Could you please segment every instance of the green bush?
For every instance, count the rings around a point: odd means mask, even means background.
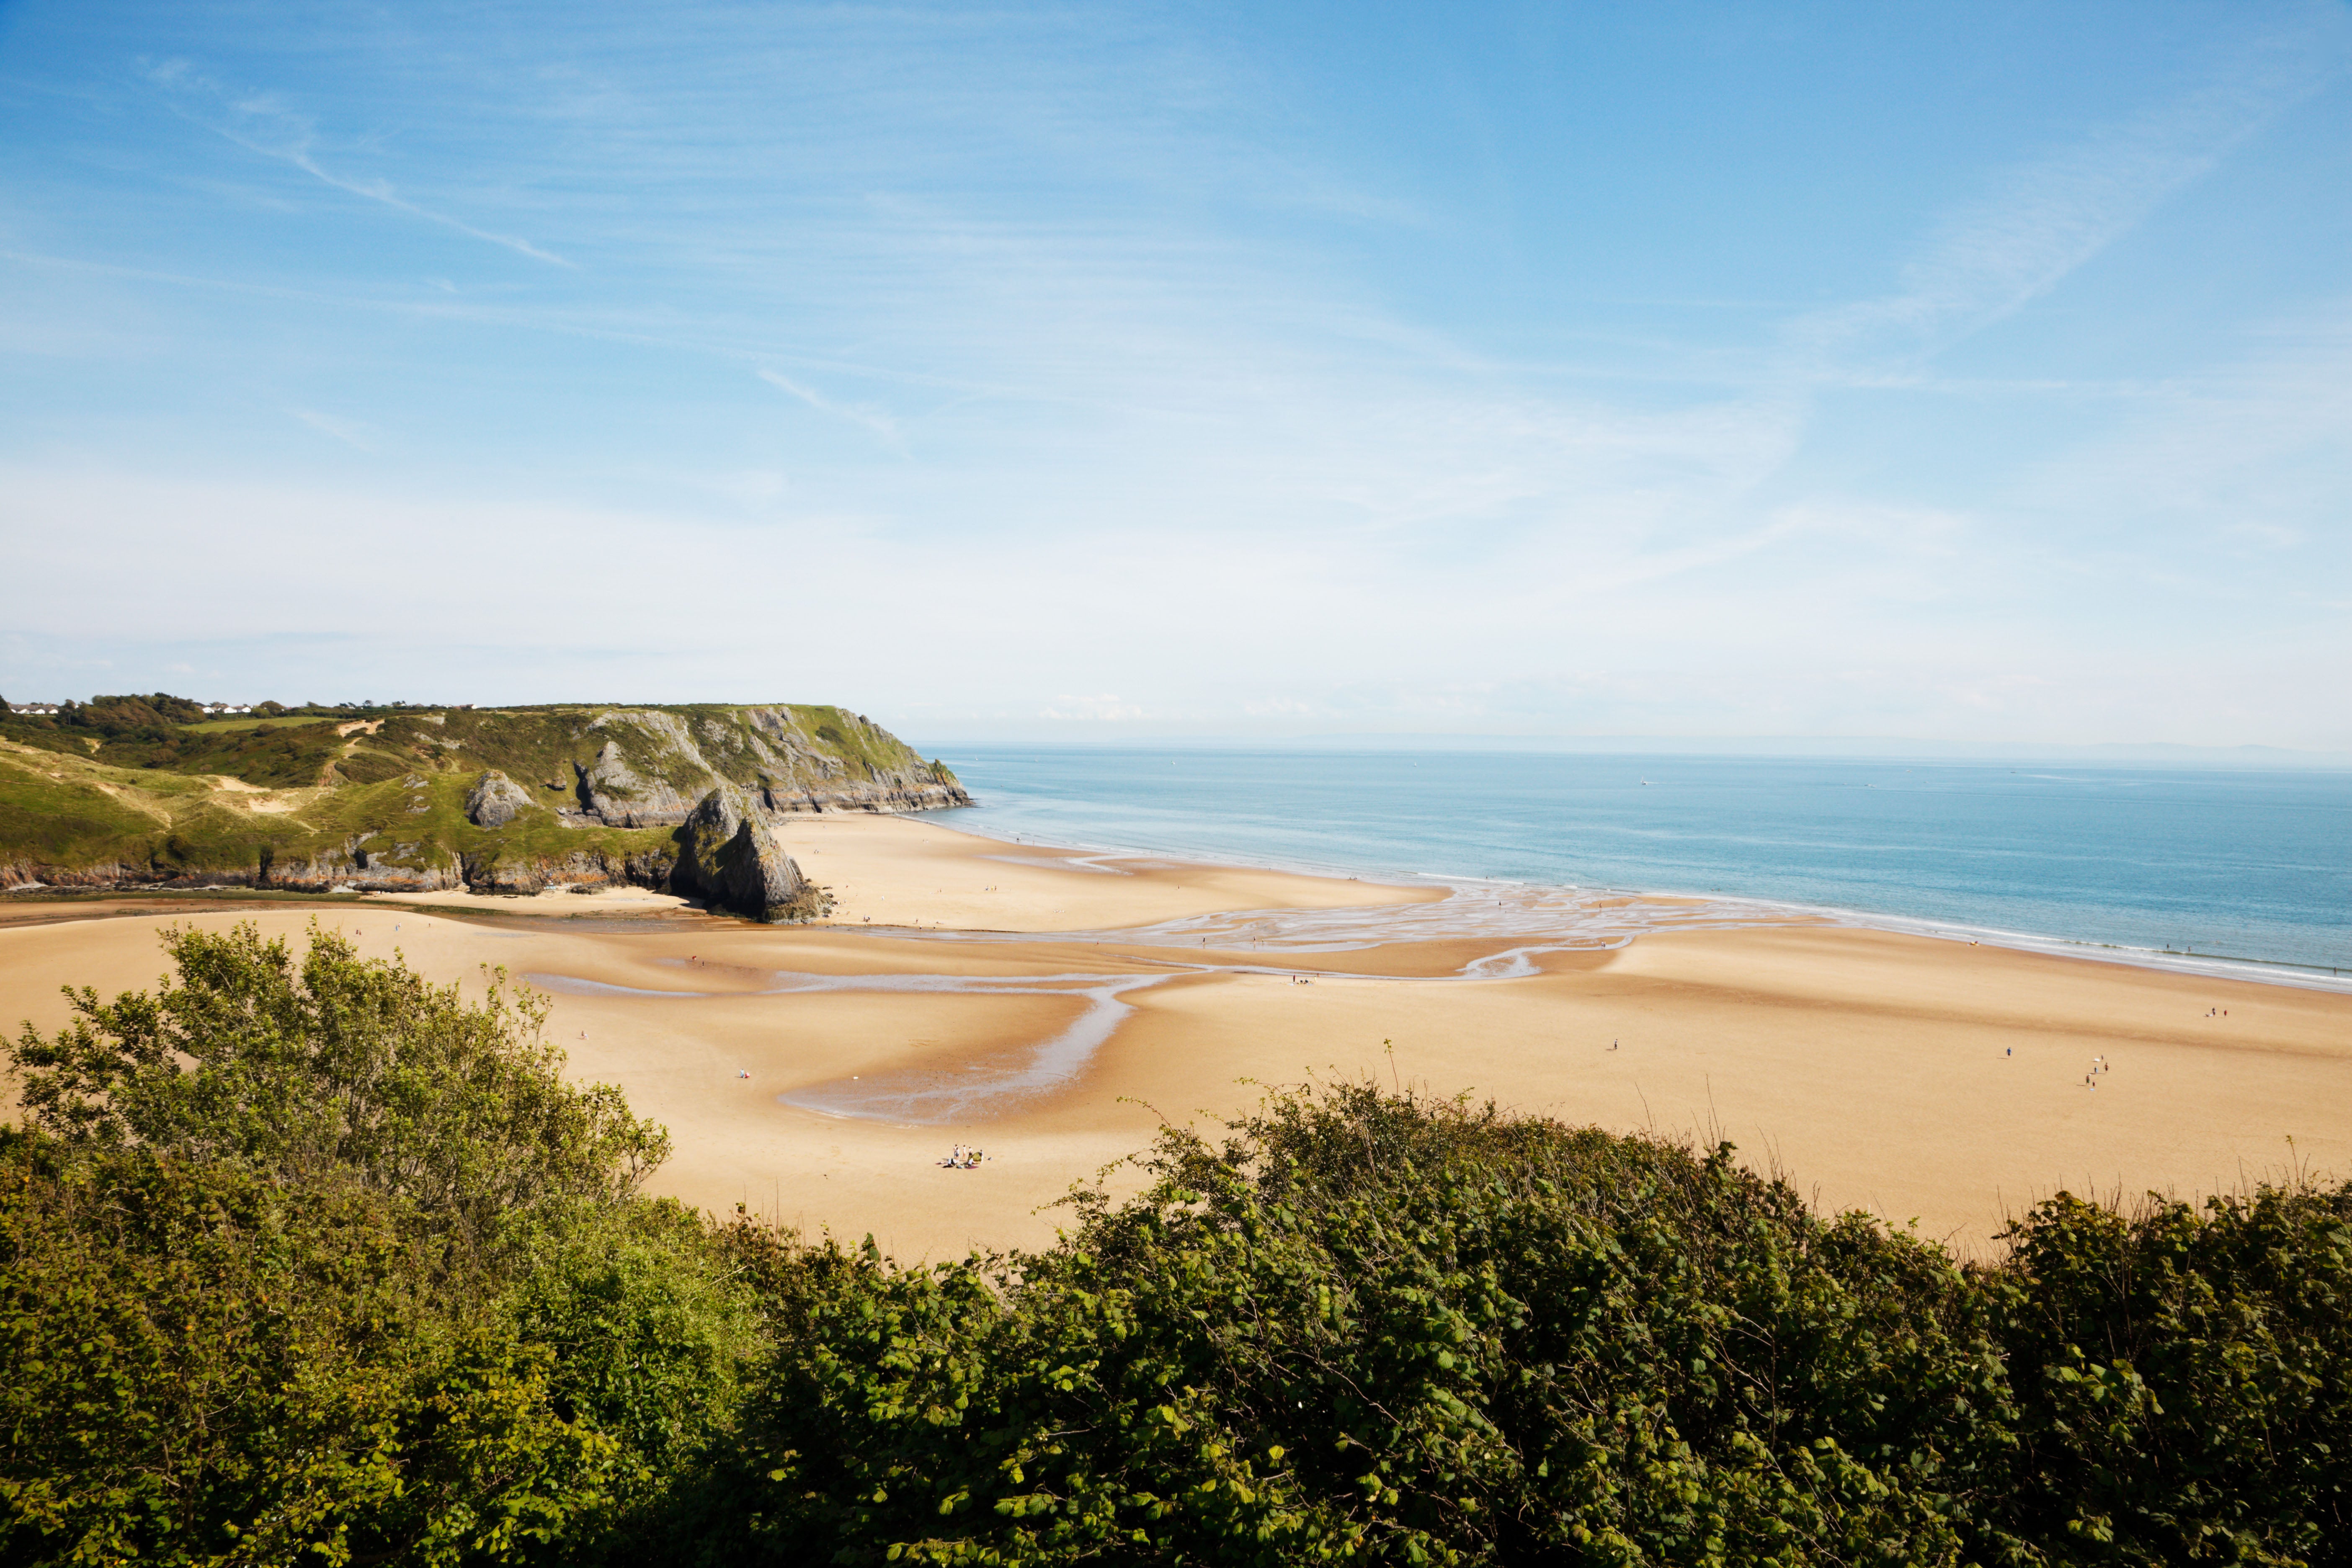
[[[401,1205],[374,1193],[286,1187],[232,1163],[172,1161],[145,1149],[79,1149],[40,1133],[10,1131],[0,1143],[0,1351],[12,1373],[0,1385],[0,1557],[11,1562],[216,1563],[496,1558],[602,1507],[620,1465],[621,1444],[592,1425],[562,1420],[550,1396],[551,1356],[466,1300],[467,1284]]]
[[[496,973],[483,1003],[467,1004],[457,986],[435,987],[399,963],[360,959],[346,939],[316,927],[299,966],[284,941],[264,942],[250,923],[222,933],[174,927],[163,938],[178,975],[153,995],[130,993],[105,1004],[89,989],[67,993],[76,1018],[53,1038],[26,1027],[13,1052],[24,1107],[37,1124],[68,1141],[144,1147],[189,1159],[227,1159],[281,1181],[354,1184],[407,1200],[477,1238],[491,1234],[501,1215],[556,1197],[619,1199],[632,1194],[668,1151],[666,1132],[631,1116],[617,1089],[570,1087],[561,1077],[562,1052],[540,1040],[545,1005],[530,994],[512,996]]]
[[[177,973],[154,994],[69,993],[77,1017],[53,1037],[26,1028],[11,1053],[30,1125],[0,1138],[0,1335],[13,1375],[0,1386],[0,1562],[200,1563],[497,1561],[541,1551],[560,1559],[613,1530],[729,1418],[742,1358],[757,1350],[753,1305],[696,1217],[634,1194],[668,1145],[609,1089],[567,1085],[534,1002],[493,985],[478,1004],[315,930],[301,959],[245,925],[227,933],[167,932]]]
[[[2201,1215],[2186,1204],[2151,1199],[2136,1216],[2061,1195],[2012,1234],[2013,1264],[1991,1279],[2020,1402],[2021,1480],[2010,1500],[2019,1534],[2062,1543],[2071,1561],[2143,1563],[2342,1563],[2352,1560],[2352,1185],[2334,1191],[2263,1187],[2245,1200],[2213,1199]]]
[[[1959,1561],[1962,1506],[2005,1456],[2000,1368],[1962,1274],[1932,1248],[1856,1220],[1823,1226],[1790,1192],[1711,1155],[1350,1089],[1278,1100],[1220,1152],[1180,1131],[1162,1136],[1149,1192],[1117,1208],[1091,1197],[1077,1228],[1048,1254],[914,1272],[838,1254],[746,1421],[742,1450],[757,1457],[717,1490],[758,1501],[722,1530],[705,1522],[709,1561],[791,1560],[809,1539],[827,1539],[844,1560],[1056,1562],[1099,1554],[1269,1564],[1335,1555],[1401,1562],[1515,1561],[1558,1554],[1591,1562]]]
[[[1940,1249],[1856,1215],[1832,1220],[1712,1152],[1345,1087],[1276,1099],[1218,1150],[1182,1131],[1162,1135],[1147,1192],[1123,1205],[1085,1197],[1076,1227],[1047,1253],[903,1271],[871,1254],[822,1247],[765,1270],[777,1343],[728,1467],[711,1473],[675,1521],[706,1563],[1192,1561],[1223,1563],[2343,1563],[2347,1442],[2344,1268],[2352,1192],[2275,1189],[2200,1215],[2168,1205],[2137,1221],[2062,1197],[2021,1223],[2002,1267],[1958,1268]]]
[[[1790,1188],[1707,1151],[1349,1085],[1278,1094],[1215,1141],[1165,1129],[1130,1200],[1084,1188],[1055,1247],[928,1268],[637,1195],[667,1141],[609,1090],[567,1086],[528,998],[464,999],[316,932],[301,959],[248,930],[169,936],[177,977],[153,996],[75,994],[75,1022],[14,1048],[31,1125],[0,1136],[0,1561],[99,1563],[1365,1563],[1677,1564],[2342,1564],[2352,1561],[2352,1188],[2292,1184],[2197,1208],[2153,1200],[2133,1214],[2060,1195],[2013,1226],[2002,1262],[1972,1266],[1864,1215],[1815,1215]]]

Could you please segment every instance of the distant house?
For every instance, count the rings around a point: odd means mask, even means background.
[[[208,715],[222,716],[248,713],[252,710],[250,705],[242,705],[221,702],[213,702],[201,705]]]
[[[54,716],[58,710],[58,705],[55,703],[31,702],[21,702],[9,704],[12,711],[18,714]]]

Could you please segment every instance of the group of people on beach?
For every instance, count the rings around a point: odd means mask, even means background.
[[[2095,1056],[2092,1059],[2089,1069],[2086,1073],[2085,1082],[2095,1091],[2098,1086],[2097,1078],[2108,1070],[2110,1066],[2103,1056]]]
[[[984,1160],[989,1158],[982,1149],[957,1144],[953,1149],[950,1156],[939,1163],[943,1168],[959,1169],[974,1169]]]

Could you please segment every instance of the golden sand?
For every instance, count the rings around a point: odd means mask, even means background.
[[[1733,1141],[1754,1165],[1782,1170],[1823,1206],[1864,1208],[1982,1255],[2006,1215],[2054,1191],[2211,1193],[2301,1163],[2352,1174],[2352,997],[1801,921],[1718,920],[1706,908],[1636,900],[1583,907],[1583,946],[1498,958],[1542,943],[1476,925],[1542,915],[1445,890],[1119,858],[987,840],[906,819],[829,816],[785,824],[787,847],[840,901],[831,923],[782,929],[714,918],[649,893],[485,900],[446,895],[244,910],[179,899],[169,914],[121,913],[0,928],[0,1021],[61,1022],[58,985],[149,986],[164,968],[154,932],[172,920],[297,936],[313,918],[439,979],[472,978],[493,964],[552,989],[551,1030],[581,1077],[614,1082],[672,1131],[677,1151],[653,1187],[722,1214],[738,1203],[803,1227],[876,1239],[902,1259],[1045,1240],[1067,1184],[1143,1146],[1159,1121],[1238,1113],[1270,1085],[1360,1073],[1439,1093],[1465,1092],[1573,1122]],[[1039,1047],[1090,1025],[1106,1033],[1069,1073],[1017,1094],[991,1089],[1037,1073]],[[1390,936],[1370,946],[1295,942],[1357,921]],[[1616,947],[1591,946],[1619,919],[1667,924]],[[958,1142],[988,1152],[975,1171],[937,1163]],[[861,1104],[902,1119],[826,1113]]]

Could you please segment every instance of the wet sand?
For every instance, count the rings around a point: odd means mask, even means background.
[[[677,1151],[653,1187],[721,1214],[739,1203],[810,1231],[876,1239],[905,1259],[1050,1239],[1066,1186],[1144,1145],[1160,1120],[1241,1112],[1270,1084],[1354,1074],[1603,1126],[1733,1141],[1758,1168],[1780,1168],[1826,1208],[1863,1207],[1983,1255],[2005,1215],[2053,1191],[2227,1191],[2294,1161],[2352,1174],[2352,997],[1836,926],[1706,901],[1408,887],[1098,856],[976,838],[929,823],[847,816],[786,822],[786,845],[840,902],[829,924],[780,929],[709,917],[653,894],[487,899],[429,895],[294,909],[229,908],[0,927],[0,1023],[62,1021],[57,985],[148,986],[163,968],[153,933],[173,919],[299,936],[312,917],[444,980],[499,965],[551,994],[551,1031],[582,1078],[614,1082],[672,1131]],[[957,1142],[989,1152],[979,1170],[944,1170],[936,1163]],[[2092,1089],[2084,1077],[2095,1056],[2112,1065]]]

